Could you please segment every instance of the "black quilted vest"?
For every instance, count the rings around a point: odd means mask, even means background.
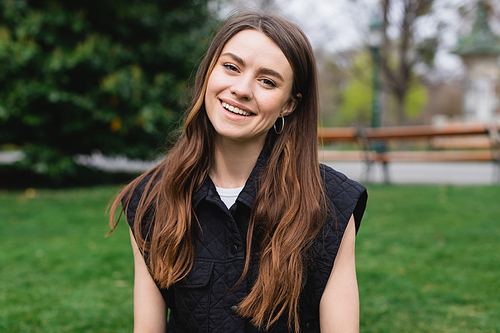
[[[250,270],[241,283],[230,292],[242,274],[244,266],[246,233],[251,209],[256,195],[258,174],[269,158],[265,148],[259,158],[245,186],[234,204],[229,210],[221,200],[211,180],[207,178],[193,199],[194,210],[202,227],[200,231],[195,222],[194,239],[195,260],[192,269],[185,278],[167,290],[160,289],[167,306],[171,311],[171,320],[168,332],[221,332],[225,333],[262,332],[236,313],[236,307],[251,289],[258,272],[258,260],[256,255],[252,256]],[[366,205],[367,193],[363,186],[327,166],[321,165],[321,172],[324,179],[329,202],[334,209],[336,218],[330,215],[312,250],[308,267],[304,274],[306,279],[300,298],[300,318],[301,332],[319,332],[319,303],[330,274],[345,229],[351,215],[354,214],[357,232]],[[133,223],[135,210],[149,177],[148,176],[133,194],[126,214],[129,225]],[[289,332],[286,315],[267,332]]]

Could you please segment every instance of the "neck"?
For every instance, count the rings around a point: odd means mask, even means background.
[[[265,142],[258,142],[244,143],[221,139],[215,139],[214,162],[209,171],[209,175],[216,186],[224,188],[235,188],[244,186],[259,156]]]

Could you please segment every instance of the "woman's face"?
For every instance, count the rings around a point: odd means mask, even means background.
[[[245,30],[238,33],[227,42],[209,78],[205,98],[205,105],[208,116],[220,139],[226,139],[239,142],[254,142],[263,144],[267,133],[280,115],[286,116],[292,112],[297,104],[291,99],[291,93],[293,82],[293,71],[287,59],[279,47],[269,38],[261,32],[253,30]]]

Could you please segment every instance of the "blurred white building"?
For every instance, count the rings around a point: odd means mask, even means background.
[[[464,120],[470,122],[480,122],[487,123],[496,121],[500,121],[499,96],[499,89],[500,67],[499,61],[500,49],[500,37],[496,36],[491,30],[488,23],[488,15],[486,5],[484,1],[479,1],[474,26],[470,34],[464,37],[459,40],[459,45],[455,53],[461,56],[467,68],[466,80],[464,90],[463,110]]]

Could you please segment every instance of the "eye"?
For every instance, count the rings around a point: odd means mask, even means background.
[[[227,70],[235,72],[238,72],[238,68],[232,64],[230,63],[224,63],[223,65]]]
[[[276,87],[276,86],[275,82],[269,79],[265,78],[264,78],[260,80],[263,84],[269,87]]]

